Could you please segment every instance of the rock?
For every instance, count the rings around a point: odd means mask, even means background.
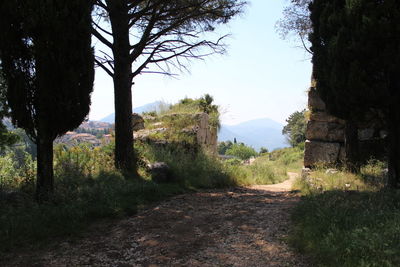
[[[162,162],[157,162],[155,163],[150,165],[150,170],[152,178],[153,181],[157,183],[165,183],[172,182],[172,177],[171,173],[170,168],[166,163]]]
[[[336,123],[325,122],[317,121],[313,121],[309,120],[307,124],[306,139],[311,140],[319,141],[336,142],[344,142],[344,125]]]
[[[311,172],[311,169],[309,168],[303,168],[301,173],[301,177],[302,179],[306,179],[310,176]]]
[[[145,128],[144,121],[143,117],[136,113],[133,113],[132,116],[132,121],[133,131],[136,131],[141,130]]]
[[[326,106],[325,104],[319,96],[316,91],[315,88],[311,87],[308,93],[308,106],[311,111],[324,111],[326,110]]]
[[[319,164],[328,164],[326,165],[336,164],[339,156],[340,150],[340,143],[331,143],[316,141],[311,141],[307,140],[305,144],[304,167],[309,168],[314,167]]]
[[[345,121],[334,116],[328,114],[328,113],[320,111],[314,111],[316,112],[311,112],[310,116],[310,120],[313,121],[326,122],[342,124],[345,124]]]

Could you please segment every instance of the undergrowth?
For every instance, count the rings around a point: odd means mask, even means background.
[[[54,152],[55,191],[54,198],[50,202],[38,205],[33,199],[35,188],[36,164],[29,154],[21,150],[13,150],[0,157],[0,254],[20,248],[29,248],[44,245],[58,237],[63,238],[81,233],[94,221],[105,218],[113,218],[135,214],[141,207],[155,201],[159,201],[173,195],[198,189],[228,187],[255,184],[269,184],[279,182],[286,179],[286,169],[279,168],[279,164],[284,164],[278,159],[271,161],[268,156],[258,158],[254,164],[246,166],[235,162],[225,162],[199,148],[184,143],[172,144],[151,144],[136,142],[135,149],[139,157],[144,157],[150,162],[166,162],[169,166],[174,179],[172,183],[158,184],[153,182],[150,175],[143,166],[139,171],[142,177],[129,177],[114,169],[113,160],[113,145],[94,148],[86,145],[71,147],[60,145],[56,146]]]
[[[362,167],[360,174],[352,174],[342,171],[319,169],[311,174],[309,178],[298,179],[294,189],[300,189],[303,195],[302,200],[293,213],[293,227],[288,241],[301,252],[310,256],[316,266],[400,266],[400,192],[384,189],[385,179],[385,164],[378,161],[370,161],[367,165]]]

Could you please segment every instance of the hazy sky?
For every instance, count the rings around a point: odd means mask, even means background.
[[[250,0],[244,14],[229,23],[227,27],[218,28],[218,33],[228,33],[232,35],[226,42],[229,46],[226,54],[210,56],[203,61],[193,61],[189,67],[191,73],[181,73],[176,79],[155,74],[144,74],[135,79],[133,88],[133,106],[137,107],[152,102],[160,100],[170,103],[174,103],[186,96],[196,98],[208,93],[214,97],[216,103],[221,107],[223,112],[222,123],[227,124],[235,124],[243,121],[260,118],[269,118],[282,123],[292,112],[305,108],[307,102],[306,93],[310,83],[311,69],[310,56],[305,53],[303,49],[296,47],[296,43],[281,40],[275,30],[275,23],[282,15],[282,11],[288,0]],[[112,79],[99,69],[97,71],[90,115],[90,120],[98,120],[114,112]]]

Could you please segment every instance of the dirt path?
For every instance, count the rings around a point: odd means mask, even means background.
[[[143,211],[133,217],[125,219],[98,232],[73,243],[63,243],[56,247],[34,256],[26,255],[13,260],[12,266],[146,266],[266,266],[307,266],[304,259],[289,249],[283,240],[287,233],[289,222],[289,211],[299,199],[293,194],[289,192],[291,184],[296,174],[290,173],[290,179],[281,184],[224,190],[211,190],[203,192],[178,196],[163,202],[158,206]]]

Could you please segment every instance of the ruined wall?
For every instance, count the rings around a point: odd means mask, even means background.
[[[327,113],[325,104],[318,95],[314,87],[311,87],[308,93],[308,107],[310,111],[310,116],[307,124],[305,150],[304,162],[304,166],[308,168],[317,165],[321,163],[326,164],[335,164],[345,159],[344,136],[345,122]]]
[[[304,163],[304,167],[309,168],[315,167],[319,164],[332,165],[337,165],[344,161],[346,156],[344,147],[345,135],[345,121],[331,115],[327,112],[325,104],[318,95],[314,87],[311,87],[308,93],[308,107],[310,111],[309,119],[307,124]],[[372,157],[378,159],[384,160],[386,153],[386,132],[381,120],[373,112],[365,113],[365,118],[361,121],[357,122],[359,146],[359,160],[366,161]]]
[[[133,114],[134,138],[137,139],[148,142],[153,142],[161,144],[183,142],[187,145],[191,143],[194,146],[201,146],[211,153],[216,154],[217,152],[217,129],[211,126],[209,120],[209,116],[207,113],[185,114],[174,113],[162,116],[161,118],[151,118],[147,117],[148,124],[146,129],[144,121],[138,114]],[[182,135],[189,138],[181,138],[184,140],[176,140],[176,138]],[[182,123],[182,121],[189,124]],[[175,138],[171,139],[173,135]],[[192,140],[189,143],[188,140]]]
[[[198,124],[195,128],[197,143],[208,150],[214,154],[217,154],[217,140],[218,138],[217,133],[217,129],[209,126],[209,115],[206,113],[202,113],[198,115]]]

